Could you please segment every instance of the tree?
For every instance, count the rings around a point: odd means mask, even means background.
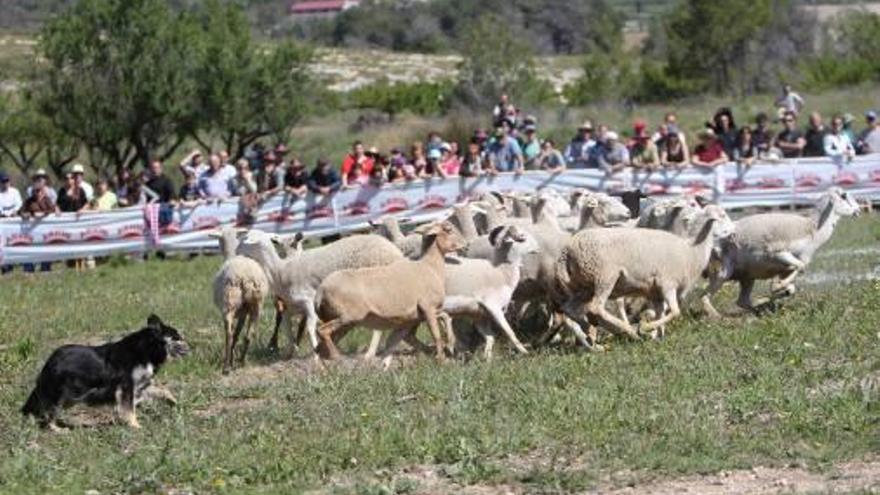
[[[483,106],[493,103],[502,92],[510,93],[515,102],[540,102],[553,97],[553,92],[548,83],[541,81],[536,77],[532,55],[530,47],[508,29],[499,29],[505,20],[492,16],[484,16],[476,21],[466,33],[462,45],[463,60],[459,65],[459,81],[456,90],[456,97],[466,105]]]
[[[38,87],[40,108],[63,132],[104,156],[115,167],[131,166],[138,162],[146,164],[152,156],[163,159],[171,155],[193,131],[201,46],[198,25],[190,14],[172,11],[164,0],[82,0],[66,13],[48,22],[40,34],[39,53],[46,59],[45,80]]]
[[[0,96],[0,112],[4,117],[0,121],[0,156],[6,156],[25,176],[41,163],[45,163],[58,177],[62,175],[65,167],[77,157],[79,149],[78,143],[57,129],[51,121],[37,110],[28,93],[21,93]]]

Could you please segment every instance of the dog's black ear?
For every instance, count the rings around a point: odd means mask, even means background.
[[[154,314],[150,314],[147,320],[147,326],[153,328],[158,329],[156,330],[161,329],[162,325],[162,321],[158,316]]]

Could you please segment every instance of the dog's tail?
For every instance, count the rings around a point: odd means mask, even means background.
[[[40,416],[42,412],[42,407],[38,392],[36,387],[31,393],[27,400],[21,409],[21,413],[26,416],[29,415],[36,417]]]

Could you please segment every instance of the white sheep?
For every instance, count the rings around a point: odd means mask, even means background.
[[[838,187],[832,187],[820,197],[810,217],[789,213],[766,213],[748,216],[735,222],[735,233],[724,247],[723,268],[715,277],[710,277],[710,286],[704,299],[704,305],[726,280],[739,281],[740,289],[737,305],[745,309],[755,310],[751,295],[756,280],[778,278],[772,289],[771,301],[779,297],[792,295],[795,291],[794,280],[807,266],[818,249],[829,240],[838,221],[843,217],[859,216],[860,211],[859,204],[852,195]]]
[[[246,358],[253,328],[258,324],[263,302],[270,290],[267,278],[260,264],[249,258],[235,255],[240,231],[232,227],[225,227],[219,232],[208,234],[218,240],[225,260],[213,279],[213,293],[214,303],[221,312],[225,333],[225,340],[223,364],[223,373],[227,374],[233,365],[235,348],[242,329],[246,323],[239,363],[243,364]]]
[[[495,249],[495,256],[492,261],[453,257],[448,257],[445,266],[445,298],[443,304],[443,311],[447,316],[443,320],[450,335],[451,317],[465,317],[475,322],[478,330],[485,340],[485,357],[491,359],[494,342],[494,334],[488,327],[493,323],[500,328],[518,351],[524,354],[528,353],[505,318],[504,312],[519,282],[522,259],[525,254],[536,252],[538,247],[534,240],[515,226],[499,226],[488,236]]]
[[[375,235],[357,235],[344,238],[327,245],[308,250],[296,249],[282,260],[272,244],[283,242],[280,236],[252,230],[240,241],[238,253],[253,259],[263,267],[273,293],[283,301],[286,308],[283,325],[289,332],[291,354],[295,349],[295,338],[289,321],[295,312],[305,317],[300,324],[301,334],[303,329],[308,334],[313,351],[318,345],[317,333],[318,317],[315,305],[315,295],[320,284],[332,273],[343,269],[386,265],[404,258],[399,249],[385,238]]]
[[[422,235],[418,231],[405,236],[400,229],[400,220],[393,216],[389,215],[385,215],[374,221],[369,221],[370,225],[376,230],[378,234],[384,237],[390,241],[407,257],[411,259],[415,259],[422,255]]]
[[[444,255],[463,247],[464,241],[453,225],[447,222],[430,225],[424,232],[425,248],[421,257],[416,260],[404,259],[382,266],[341,270],[330,275],[321,283],[316,296],[316,308],[323,323],[318,331],[330,359],[337,358],[340,354],[333,340],[334,334],[346,331],[357,325],[379,330],[394,330],[381,354],[390,359],[390,353],[401,339],[413,334],[421,322],[427,323],[434,339],[438,361],[445,359],[444,348],[437,319],[443,305],[445,293]]]
[[[701,277],[709,262],[712,249],[716,241],[730,234],[728,227],[714,210],[709,210],[698,236],[692,241],[664,231],[643,229],[596,229],[586,230],[574,235],[557,260],[554,296],[567,316],[583,326],[604,323],[613,330],[635,339],[640,337],[626,320],[615,316],[606,309],[608,299],[629,296],[640,296],[655,304],[657,319],[642,326],[642,330],[662,329],[666,323],[680,314],[679,302]]]

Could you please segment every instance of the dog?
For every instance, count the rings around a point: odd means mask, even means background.
[[[166,324],[153,313],[148,319],[145,327],[117,341],[98,346],[66,345],[55,350],[45,364],[36,381],[36,386],[20,411],[25,415],[35,417],[41,426],[56,431],[60,430],[57,420],[60,410],[82,402],[90,406],[115,404],[121,420],[133,428],[140,428],[135,411],[137,403],[148,397],[162,398],[172,404],[177,404],[174,396],[166,389],[151,385],[152,378],[169,358],[181,357],[189,353],[189,347],[176,329]]]

